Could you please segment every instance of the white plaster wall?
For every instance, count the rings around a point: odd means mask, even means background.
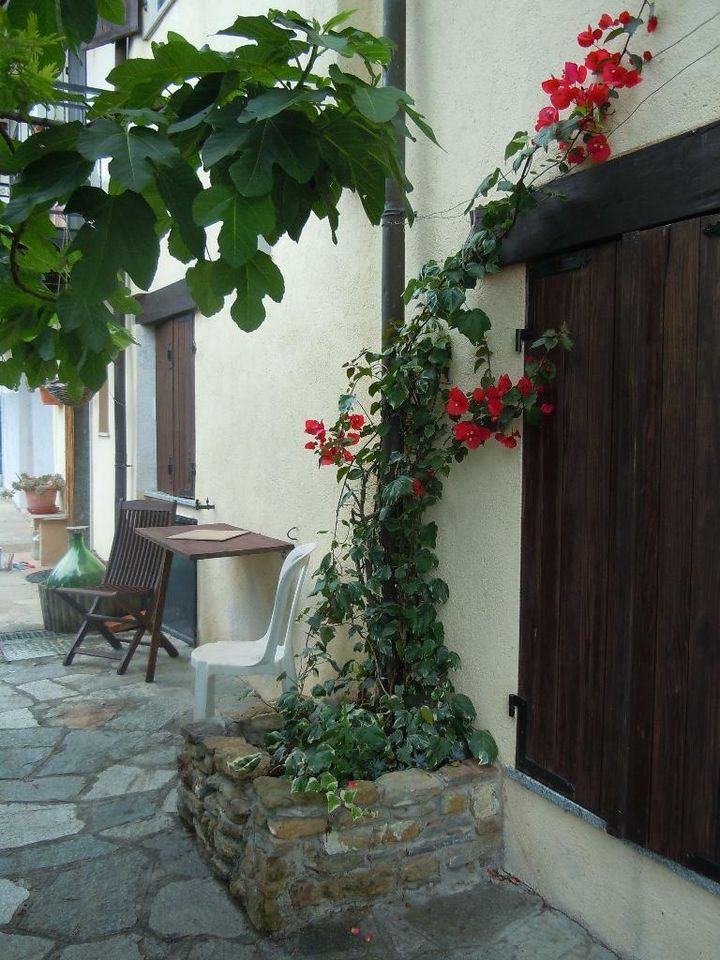
[[[303,542],[331,524],[337,488],[331,472],[319,471],[303,449],[302,423],[306,417],[332,417],[343,381],[342,362],[379,339],[380,230],[368,228],[356,199],[343,200],[338,247],[331,244],[326,225],[310,223],[299,245],[283,241],[274,254],[287,282],[283,304],[269,304],[267,323],[251,336],[236,330],[227,313],[197,323],[197,494],[216,503],[216,512],[198,518],[232,521],[282,538],[291,526]],[[502,160],[502,149],[515,130],[531,128],[544,97],[539,84],[568,59],[582,56],[574,36],[604,10],[589,0],[517,0],[503,4],[412,0],[409,6],[408,88],[432,123],[444,151],[422,141],[408,147],[408,168],[419,218],[408,234],[408,275],[429,257],[443,257],[460,246],[469,229],[461,209],[485,173]],[[508,784],[506,868],[531,883],[556,906],[581,920],[613,947],[639,960],[705,960],[720,956],[720,902],[687,880],[515,784]],[[478,705],[480,723],[495,732],[503,762],[513,764],[515,728],[507,716],[507,697],[517,686],[519,596],[521,452],[495,447],[477,452],[454,471],[439,513],[442,574],[450,583],[451,599],[444,613],[449,643],[462,655],[463,667],[456,684]],[[616,153],[635,149],[720,118],[719,51],[697,60],[720,42],[720,16],[649,65],[644,83],[623,94],[618,118],[630,117],[611,139]],[[256,632],[267,614],[278,561],[213,561],[200,565],[200,628],[203,641]],[[485,285],[476,296],[493,318],[497,369],[518,375],[521,363],[513,350],[513,332],[525,319],[525,270],[515,266]],[[196,43],[232,20],[240,5],[230,0],[202,5],[176,0],[153,39],[174,28]],[[719,10],[716,0],[685,0],[683,4],[658,3],[660,29],[646,45],[658,52]],[[343,4],[307,0],[298,8],[322,19],[344,6],[358,7],[365,26],[379,30],[379,2]],[[454,367],[460,383],[470,382],[469,351],[459,343]],[[164,259],[157,278],[158,287],[181,277],[183,268]],[[243,3],[242,13],[265,11],[264,3]],[[132,43],[132,55],[145,55],[143,41]]]
[[[16,391],[0,387],[0,429],[2,436],[2,486],[11,490],[11,484],[22,471],[35,476],[57,472],[64,475],[64,464],[57,461],[53,444],[53,407],[42,405],[38,392],[29,390],[24,381]],[[17,491],[12,499],[22,508],[25,504],[25,495]]]

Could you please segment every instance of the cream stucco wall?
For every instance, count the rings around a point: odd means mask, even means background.
[[[269,304],[267,323],[251,336],[237,330],[227,314],[196,322],[197,432],[197,494],[216,503],[216,512],[198,518],[231,521],[283,538],[290,527],[301,541],[313,539],[332,519],[337,486],[331,472],[318,472],[303,448],[302,428],[305,417],[331,417],[343,382],[341,362],[379,340],[380,231],[369,227],[355,198],[344,199],[338,247],[332,246],[326,225],[310,223],[299,245],[282,241],[274,254],[287,282],[283,304]],[[432,123],[444,150],[423,142],[408,146],[408,167],[418,219],[408,234],[408,275],[429,257],[442,257],[458,247],[468,231],[461,209],[481,178],[502,159],[502,149],[515,130],[529,128],[544,98],[539,83],[579,53],[574,35],[603,11],[589,0],[517,0],[503,4],[414,0],[408,4],[408,88]],[[532,884],[555,905],[581,920],[615,949],[638,960],[707,960],[720,957],[720,900],[640,852],[563,811],[514,782],[507,785],[507,869]],[[464,660],[456,683],[478,706],[480,723],[494,730],[504,763],[513,764],[515,727],[507,715],[507,697],[517,686],[520,557],[521,454],[496,447],[475,454],[453,472],[439,513],[442,572],[452,591],[444,616],[449,642]],[[720,42],[720,16],[652,63],[642,84],[623,96],[618,118],[630,117],[612,138],[616,153],[635,149],[720,118],[720,86],[716,83],[720,51],[692,63]],[[200,566],[200,625],[203,641],[237,635],[261,626],[269,605],[278,561],[209,562]],[[477,296],[493,319],[497,368],[518,375],[521,364],[513,349],[513,333],[525,318],[525,271],[515,266],[485,285]],[[158,28],[155,39],[174,28],[196,43],[232,20],[240,5],[229,0],[209,5],[177,0]],[[716,0],[687,0],[683,4],[657,3],[662,25],[648,45],[658,52],[719,11]],[[366,27],[380,29],[380,3],[307,2],[297,8],[323,19],[342,6],[357,6]],[[454,364],[458,381],[469,382],[469,351],[459,343]],[[164,259],[155,285],[159,287],[181,277],[183,268]],[[129,350],[129,398],[140,368]],[[264,3],[242,3],[243,14],[265,10]],[[139,445],[132,437],[129,462],[137,465]],[[131,55],[144,55],[145,43],[133,42]]]

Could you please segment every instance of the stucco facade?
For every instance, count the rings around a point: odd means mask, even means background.
[[[310,221],[299,244],[284,239],[272,253],[285,276],[286,293],[282,304],[269,303],[266,323],[254,334],[240,333],[226,311],[211,319],[196,319],[196,494],[217,506],[197,519],[233,522],[282,538],[290,528],[301,542],[317,538],[333,517],[337,488],[333,473],[320,471],[302,446],[305,417],[332,417],[345,378],[340,365],[365,347],[378,344],[380,324],[380,230],[368,226],[357,199],[342,200],[338,246],[332,245],[327,224]],[[574,35],[603,11],[592,2],[514,0],[504,5],[416,0],[408,4],[408,89],[433,126],[443,151],[424,140],[408,146],[407,164],[418,220],[407,233],[408,276],[428,258],[445,256],[461,244],[469,229],[462,211],[480,179],[502,159],[502,148],[516,130],[529,128],[543,101],[540,82],[579,54]],[[640,960],[709,960],[720,955],[720,901],[716,894],[510,780],[507,786],[506,869],[532,885],[555,906],[578,918],[614,949]],[[463,658],[456,685],[477,704],[480,724],[494,731],[504,764],[514,763],[515,724],[507,715],[507,696],[517,689],[521,518],[521,452],[496,448],[478,451],[452,473],[438,515],[442,576],[450,583],[451,597],[443,613],[449,643]],[[615,154],[628,152],[720,118],[720,86],[716,83],[720,17],[655,60],[641,85],[623,96],[617,120],[628,118],[611,138]],[[199,631],[203,643],[262,625],[272,596],[277,560],[204,562],[199,569]],[[514,350],[514,329],[524,325],[526,302],[525,268],[512,266],[475,294],[492,319],[496,367],[518,377],[522,362]],[[128,492],[142,495],[152,477],[153,413],[134,401],[154,375],[146,350],[128,350]],[[239,4],[226,0],[206,5],[176,0],[156,28],[154,40],[173,30],[200,44],[235,17]],[[113,442],[93,431],[93,516],[95,548],[106,555],[112,535]],[[682,4],[657,4],[661,25],[650,46],[658,52],[718,12],[714,0],[687,0]],[[346,7],[358,7],[357,22],[380,32],[380,3],[297,2],[298,11],[324,20]],[[106,48],[89,53],[88,83],[98,86],[112,65],[112,53]],[[183,277],[184,267],[163,256],[154,289]],[[459,342],[454,363],[458,383],[470,382],[470,350]],[[130,56],[145,56],[148,42],[139,38],[130,43]],[[243,3],[242,13],[265,12],[264,3]]]

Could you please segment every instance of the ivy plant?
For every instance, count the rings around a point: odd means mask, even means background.
[[[344,190],[357,194],[370,222],[380,222],[386,177],[411,190],[398,161],[396,137],[407,134],[406,117],[428,134],[432,133],[406,92],[379,83],[393,51],[391,42],[346,24],[350,13],[341,13],[325,23],[274,10],[266,16],[241,16],[220,33],[238,42],[230,52],[196,47],[176,32],[152,46],[152,57],[130,59],[108,75],[113,88],[90,100],[57,88],[65,46],[91,37],[97,14],[116,19],[122,6],[111,0],[82,4],[51,0],[31,4],[14,0],[8,10],[0,9],[0,27],[5,65],[14,64],[0,82],[0,171],[11,183],[9,199],[0,208],[0,383],[14,387],[24,374],[31,387],[57,375],[76,393],[101,386],[109,363],[130,337],[114,315],[139,312],[125,280],[146,291],[153,283],[163,238],[171,255],[187,266],[186,281],[202,315],[213,316],[231,299],[230,313],[240,329],[253,332],[265,320],[267,298],[280,302],[285,291],[282,273],[267,251],[285,236],[298,241],[311,215],[327,221],[334,241],[339,221],[338,203]],[[36,104],[52,105],[76,99],[85,119],[62,122],[36,117]]]

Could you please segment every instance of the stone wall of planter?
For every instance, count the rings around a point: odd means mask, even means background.
[[[359,781],[356,801],[373,812],[354,823],[346,810],[328,815],[324,798],[291,793],[289,780],[267,776],[271,758],[265,753],[253,771],[238,771],[229,764],[235,758],[259,751],[265,733],[277,720],[265,707],[250,704],[241,718],[190,725],[184,729],[184,746],[179,757],[180,783],[178,808],[183,821],[193,831],[215,872],[228,883],[230,893],[244,905],[253,924],[265,934],[283,934],[350,905],[358,907],[411,890],[448,893],[472,885],[500,861],[502,830],[500,775],[495,767],[480,767],[474,760],[450,764],[433,773],[415,769],[386,774],[373,782]]]

